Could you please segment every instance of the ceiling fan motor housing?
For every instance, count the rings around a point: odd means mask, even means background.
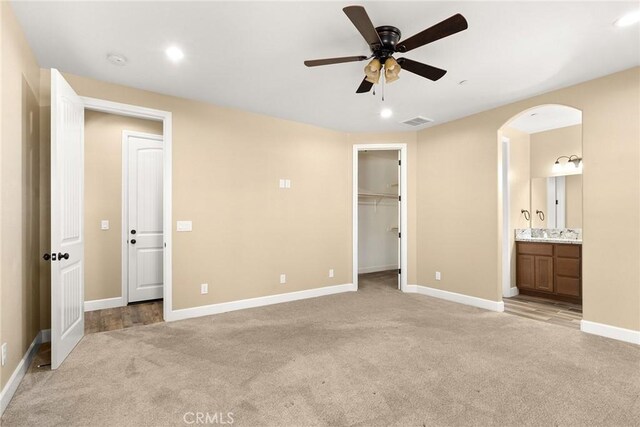
[[[372,52],[377,59],[383,60],[391,56],[395,51],[395,47],[401,37],[401,33],[399,29],[395,27],[391,26],[380,26],[375,28],[382,42],[382,46],[372,46]]]

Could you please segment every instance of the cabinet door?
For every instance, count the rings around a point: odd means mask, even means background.
[[[539,256],[535,256],[535,289],[538,290],[550,292],[553,292],[554,288],[554,280],[553,261],[553,257]]]
[[[518,288],[530,289],[534,289],[534,270],[535,272],[534,261],[535,257],[532,255],[517,255],[517,260],[516,271],[517,275],[516,280],[516,284]]]

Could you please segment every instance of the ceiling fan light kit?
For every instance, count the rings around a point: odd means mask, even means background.
[[[365,75],[365,80],[373,84],[377,84],[380,78],[381,62],[377,58],[373,58],[367,65],[364,69]]]
[[[374,85],[379,82],[381,71],[384,64],[384,78],[386,83],[390,83],[399,79],[399,74],[402,69],[436,82],[446,74],[445,70],[405,58],[393,59],[393,53],[403,53],[467,29],[469,24],[461,14],[456,14],[445,20],[407,39],[401,41],[401,33],[398,28],[391,26],[384,26],[374,27],[364,7],[360,6],[349,6],[342,9],[369,45],[372,56],[356,56],[303,61],[307,67],[311,67],[349,62],[355,62],[373,58],[364,68],[365,76],[355,93],[365,93],[370,91]]]

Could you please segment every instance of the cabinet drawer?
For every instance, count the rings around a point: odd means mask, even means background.
[[[573,258],[580,258],[581,245],[566,244],[556,244],[556,256],[560,257]]]
[[[538,243],[518,242],[517,247],[517,252],[520,254],[540,255],[549,256],[553,256],[553,244],[545,243]]]
[[[580,279],[575,278],[561,277],[556,277],[556,293],[564,295],[570,296],[581,297],[580,286]]]
[[[555,271],[557,275],[561,276],[565,276],[575,278],[580,278],[580,260],[571,258],[556,258],[555,267]]]

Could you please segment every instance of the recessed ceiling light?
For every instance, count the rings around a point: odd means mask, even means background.
[[[383,118],[387,118],[391,117],[393,113],[391,109],[387,108],[385,108],[381,110],[380,115]]]
[[[168,58],[174,62],[178,62],[184,58],[184,54],[182,50],[176,46],[172,46],[167,48],[165,52]]]
[[[637,23],[640,22],[640,10],[636,10],[626,14],[617,20],[614,24],[615,25],[619,27],[626,27]]]
[[[113,64],[118,66],[122,66],[126,65],[127,61],[127,60],[124,56],[116,54],[109,54],[108,56],[107,54],[107,59]]]

